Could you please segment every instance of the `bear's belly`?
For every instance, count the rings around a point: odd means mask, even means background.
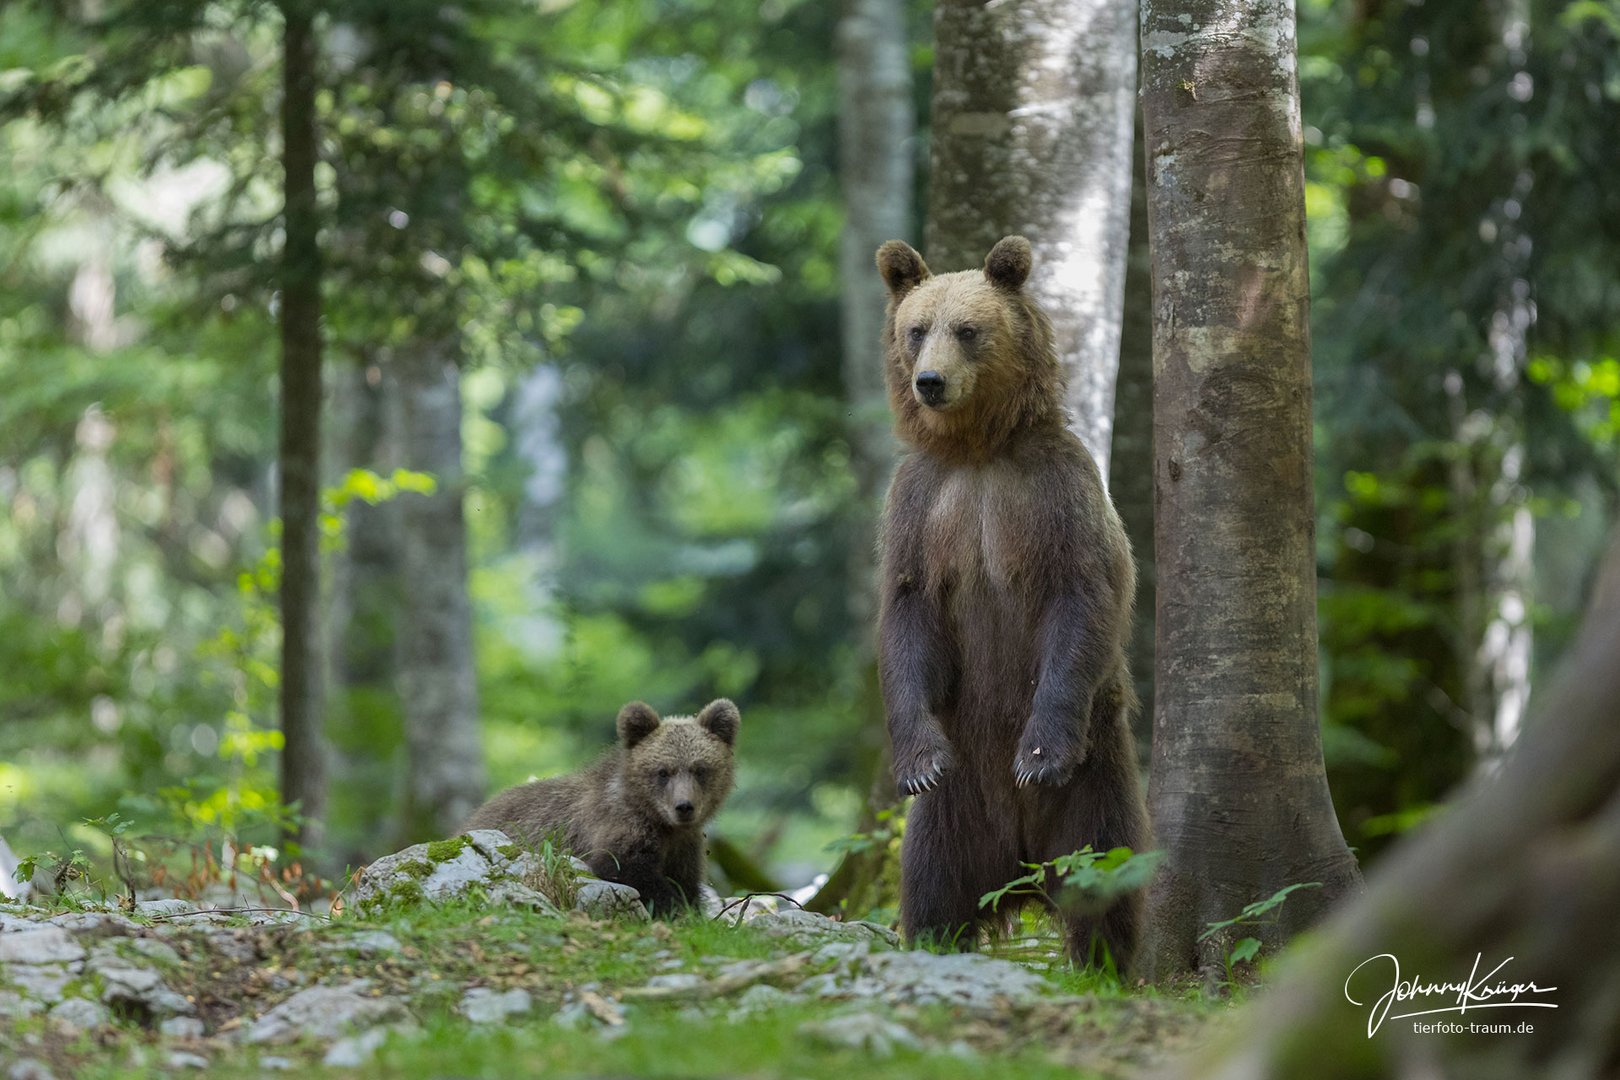
[[[958,671],[955,693],[943,721],[952,737],[987,740],[1009,758],[1029,711],[1039,673],[1037,633],[1040,601],[1029,591],[1032,575],[1021,565],[1030,527],[1020,484],[993,466],[959,471],[946,481],[929,515],[929,585],[945,616],[947,635],[956,647]]]

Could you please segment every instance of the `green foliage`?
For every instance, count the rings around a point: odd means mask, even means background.
[[[1196,940],[1202,942],[1218,935],[1228,934],[1233,928],[1257,926],[1275,922],[1277,917],[1273,914],[1293,892],[1303,889],[1322,887],[1319,882],[1289,884],[1267,898],[1245,905],[1239,914],[1229,919],[1209,923]],[[1232,985],[1235,966],[1240,963],[1249,962],[1259,955],[1262,945],[1259,939],[1247,936],[1233,942],[1226,952],[1224,958],[1226,985]]]
[[[995,911],[1007,896],[1039,897],[1060,908],[1099,912],[1120,897],[1145,887],[1162,859],[1162,853],[1155,851],[1136,853],[1127,847],[1117,847],[1105,852],[1097,852],[1087,845],[1078,851],[1041,863],[1024,863],[1031,872],[981,896],[979,906]]]

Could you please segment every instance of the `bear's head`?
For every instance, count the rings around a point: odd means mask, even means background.
[[[714,815],[730,792],[734,777],[734,746],[740,723],[740,712],[731,701],[718,698],[693,717],[662,718],[642,701],[626,704],[617,717],[617,733],[622,752],[621,779],[625,796],[648,818],[672,829],[700,828]]]
[[[900,436],[920,448],[959,457],[983,457],[995,451],[1017,428],[1060,420],[1062,385],[1049,320],[1023,289],[1033,264],[1030,244],[1024,237],[1010,236],[996,243],[981,269],[932,276],[919,253],[902,241],[890,240],[877,251],[877,265],[890,294],[885,328],[886,380]]]

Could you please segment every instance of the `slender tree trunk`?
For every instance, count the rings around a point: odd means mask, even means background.
[[[1132,726],[1145,776],[1149,764],[1154,703],[1154,615],[1155,593],[1152,399],[1153,387],[1153,320],[1143,145],[1139,115],[1133,164],[1130,229],[1110,470],[1110,492],[1131,542],[1138,566],[1135,616],[1127,653],[1141,706]]]
[[[1230,941],[1195,941],[1205,927],[1292,883],[1321,883],[1291,896],[1271,925],[1244,929],[1271,946],[1286,939],[1359,884],[1359,873],[1335,818],[1324,771],[1318,722],[1308,289],[1293,0],[1146,0],[1143,10],[1143,97],[1154,296],[1154,410],[1158,660],[1150,800],[1166,862],[1151,888],[1147,967],[1158,978],[1216,962]]]
[[[330,612],[333,701],[328,729],[334,776],[333,817],[346,825],[343,835],[329,834],[336,860],[357,864],[377,855],[374,846],[387,832],[402,763],[399,639],[404,593],[400,551],[404,512],[397,499],[373,504],[357,498],[347,506],[344,549],[333,568]],[[333,447],[342,475],[351,469],[367,469],[387,477],[402,465],[402,416],[396,379],[388,367],[369,357],[363,363],[344,365],[334,386],[333,422],[341,427]]]
[[[1029,287],[1052,319],[1059,356],[1067,375],[1071,425],[1108,477],[1129,221],[1131,131],[1136,87],[1136,7],[1123,0],[938,0],[935,17],[936,53],[932,106],[931,173],[926,242],[928,263],[945,271],[977,266],[1000,237],[1019,232],[1031,241],[1036,263]]]
[[[875,649],[876,524],[882,496],[896,452],[883,378],[881,339],[886,296],[872,263],[877,247],[886,240],[905,236],[912,227],[915,123],[911,67],[903,0],[847,0],[837,29],[840,120],[840,177],[845,215],[840,251],[842,339],[848,439],[857,490],[850,521],[848,609],[857,636],[859,760],[868,776],[876,776],[857,831],[870,832],[880,811],[896,804],[877,685]],[[811,904],[817,910],[849,910],[861,915],[879,904],[887,847],[847,855]]]
[[[464,514],[466,487],[462,466],[459,343],[455,337],[417,343],[395,363],[404,406],[407,468],[434,475],[438,487],[431,495],[409,494],[400,498],[405,525],[401,555],[406,585],[402,631],[402,694],[408,754],[405,825],[408,839],[450,835],[483,800],[485,782],[476,692]]]
[[[1221,1050],[1181,1069],[1178,1075],[1265,1080],[1272,1078],[1468,1077],[1472,1080],[1516,1080],[1521,1077],[1595,1077],[1620,1075],[1620,936],[1614,932],[1614,913],[1620,906],[1620,663],[1620,532],[1616,532],[1589,614],[1558,681],[1533,709],[1531,721],[1496,775],[1477,778],[1470,793],[1431,826],[1411,836],[1385,858],[1366,895],[1328,923],[1308,948],[1291,957],[1269,992],[1252,1006]],[[1511,1025],[1513,1035],[1415,1033],[1412,1020],[1389,1019],[1369,1037],[1368,1005],[1391,988],[1391,966],[1383,960],[1350,977],[1364,961],[1387,954],[1398,960],[1403,978],[1435,983],[1467,980],[1478,956],[1478,975],[1512,959],[1488,984],[1533,982],[1557,990],[1522,998],[1553,1003],[1556,1009],[1492,1009],[1420,1019]],[[1417,998],[1393,1007],[1391,1014],[1455,1005],[1454,995]]]
[[[281,722],[284,744],[281,761],[282,801],[296,805],[303,823],[292,830],[292,837],[308,847],[320,844],[326,806],[326,775],[323,740],[322,655],[320,643],[320,569],[319,526],[321,410],[322,406],[321,262],[317,239],[319,226],[314,173],[318,157],[316,122],[317,53],[312,14],[304,4],[290,0],[284,4],[284,93],[281,110],[284,177],[284,245],[280,301],[281,381],[279,513],[282,525],[281,617],[282,621]]]

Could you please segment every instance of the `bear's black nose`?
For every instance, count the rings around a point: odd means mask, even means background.
[[[695,808],[691,802],[684,801],[676,804],[675,809],[678,817],[684,821],[691,820],[695,812]]]
[[[946,383],[945,377],[938,371],[929,370],[918,373],[915,379],[915,389],[926,405],[936,405],[943,401],[945,395]]]

